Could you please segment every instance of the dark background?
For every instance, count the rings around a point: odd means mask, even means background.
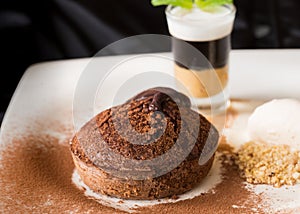
[[[0,0],[0,23],[1,73],[0,96],[0,122],[18,83],[24,72],[31,64],[45,61],[86,57],[92,56],[105,46],[115,41],[129,36],[141,34],[168,34],[164,13],[165,6],[154,7],[150,4],[150,0],[121,0],[117,1],[91,0]],[[236,18],[232,35],[232,49],[277,48],[300,48],[300,0],[287,0],[283,1],[275,0],[235,0],[237,11]]]

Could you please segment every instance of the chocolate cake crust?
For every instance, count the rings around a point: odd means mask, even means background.
[[[172,89],[159,87],[147,90],[130,99],[124,104],[110,108],[101,112],[84,125],[75,135],[70,143],[73,159],[77,170],[82,180],[93,190],[100,193],[120,198],[139,199],[147,199],[167,197],[183,193],[191,189],[203,179],[210,170],[214,157],[214,153],[217,147],[219,136],[214,126],[204,117],[190,108],[190,101],[186,96]],[[206,163],[202,165],[198,164],[200,158],[207,159]]]

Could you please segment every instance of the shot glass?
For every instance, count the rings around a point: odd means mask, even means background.
[[[217,113],[224,112],[229,104],[228,74],[229,70],[229,58],[231,47],[231,34],[233,27],[236,11],[235,5],[227,5],[219,6],[210,11],[205,11],[195,6],[191,9],[186,9],[179,7],[168,5],[165,11],[169,33],[172,35],[172,51],[174,59],[174,70],[177,80],[186,87],[190,97],[194,100],[195,107],[204,112]]]

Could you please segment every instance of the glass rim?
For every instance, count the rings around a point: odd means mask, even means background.
[[[225,14],[221,16],[218,16],[214,18],[210,18],[214,20],[221,19],[227,16],[234,15],[235,15],[236,11],[236,8],[234,4],[225,4],[220,7],[224,7],[227,8],[230,12]],[[167,17],[171,17],[170,18],[179,20],[182,18],[179,16],[175,15],[171,13],[171,10],[179,6],[168,5],[165,10],[165,15],[166,13]],[[200,20],[206,20],[201,18],[199,19],[186,19],[186,21],[193,22],[198,22]]]

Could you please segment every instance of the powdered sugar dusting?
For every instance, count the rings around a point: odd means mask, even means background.
[[[262,206],[263,210],[267,213],[299,213],[300,211],[300,184],[299,184],[292,186],[283,186],[279,188],[274,187],[269,185],[255,185],[247,183],[246,184],[246,188],[255,194],[260,196],[263,201]]]

